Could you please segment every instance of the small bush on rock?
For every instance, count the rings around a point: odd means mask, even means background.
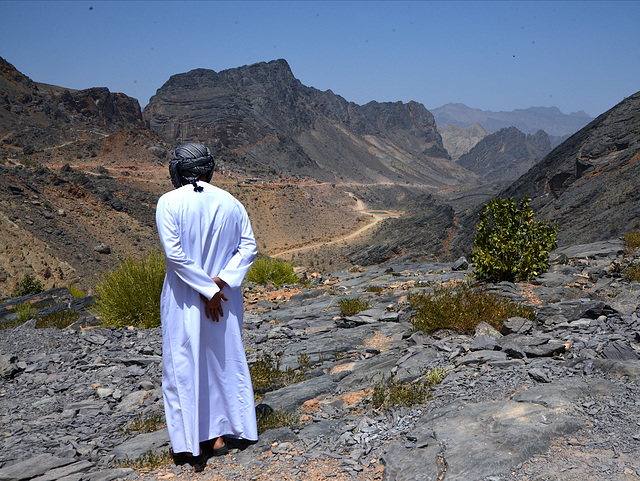
[[[419,378],[411,382],[402,382],[393,377],[385,378],[374,385],[371,399],[372,405],[376,408],[390,408],[398,406],[404,406],[408,407],[413,405],[422,403],[429,399],[431,395],[431,390],[430,388],[440,383],[445,378],[449,371],[444,369],[436,368],[425,373]]]
[[[247,273],[246,280],[250,282],[254,282],[258,284],[269,284],[270,282],[276,287],[286,284],[293,284],[301,282],[294,272],[293,265],[289,262],[282,261],[281,259],[262,256],[256,260]]]
[[[31,275],[26,275],[19,283],[17,288],[14,292],[12,297],[19,297],[28,295],[42,293],[44,289],[41,281],[35,278]]]
[[[152,251],[147,257],[140,260],[135,260],[130,257],[125,258],[115,269],[101,276],[96,288],[97,301],[94,309],[95,313],[100,316],[105,325],[119,327],[134,326],[144,328],[156,327],[160,325],[160,299],[165,273],[165,256],[157,251]]]
[[[519,279],[530,279],[547,270],[549,266],[549,254],[556,245],[555,235],[558,227],[550,226],[546,222],[536,221],[527,196],[517,206],[514,198],[504,199],[495,197],[481,213],[474,242],[476,247],[471,257],[475,265],[475,276],[479,279],[492,279],[498,281],[513,281]]]
[[[632,253],[640,247],[640,232],[636,230],[633,230],[624,235],[623,238],[625,249],[628,253]]]
[[[509,318],[519,316],[535,322],[535,313],[532,307],[522,305],[488,292],[483,288],[473,288],[464,283],[447,287],[435,287],[432,292],[409,295],[408,301],[414,310],[411,322],[415,331],[423,331],[427,333],[431,333],[439,329],[450,329],[462,332],[471,332],[483,321],[500,330],[504,321]]]
[[[339,305],[340,311],[342,316],[352,316],[360,312],[369,308],[369,304],[367,300],[362,300],[359,298],[344,298],[339,301]]]

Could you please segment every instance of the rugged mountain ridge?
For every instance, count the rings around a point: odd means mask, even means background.
[[[533,107],[526,109],[516,109],[512,111],[491,111],[472,108],[460,103],[450,103],[431,110],[438,125],[445,126],[451,124],[455,124],[461,127],[468,127],[475,123],[480,123],[485,130],[496,132],[503,128],[514,126],[526,134],[534,134],[539,130],[543,130],[553,137],[561,137],[573,134],[594,119],[583,111],[568,114],[564,114],[556,107]]]
[[[88,147],[87,152],[100,150],[102,140],[109,135],[124,129],[128,130],[143,126],[141,110],[138,101],[123,94],[110,92],[107,88],[97,87],[79,91],[50,87],[44,84],[37,84],[21,73],[11,64],[0,56],[0,133],[2,141],[0,145],[0,155],[10,155],[14,153],[27,154],[47,150],[73,142],[82,141],[93,144]]]
[[[463,128],[455,124],[451,124],[444,126],[438,125],[438,131],[441,135],[444,146],[453,160],[457,161],[459,157],[467,153],[481,140],[490,134],[479,123],[475,123],[469,127]]]
[[[485,182],[508,181],[513,181],[530,169],[537,162],[552,150],[548,134],[541,130],[533,135],[521,133],[516,127],[508,127],[489,135],[481,140],[467,153],[457,158],[457,163],[463,167],[481,176]]]
[[[517,180],[498,195],[518,199],[529,196],[531,200],[530,204],[538,218],[559,226],[557,237],[559,245],[586,243],[614,238],[640,227],[640,193],[637,188],[640,179],[640,96],[640,91],[624,100],[597,118],[557,147]],[[454,244],[467,251],[471,250],[473,229],[480,208],[476,208],[462,219]]]
[[[286,61],[281,59],[222,71],[199,69],[173,76],[157,91],[143,111],[143,116],[149,128],[168,142],[197,139],[208,144],[220,142],[224,148],[236,153],[245,165],[267,169],[275,173],[309,176],[322,181],[335,182],[379,183],[400,182],[427,184],[432,188],[468,180],[471,176],[452,162],[443,146],[432,115],[423,105],[415,102],[378,103],[372,102],[362,106],[347,101],[329,90],[324,92],[305,86],[295,77]]]

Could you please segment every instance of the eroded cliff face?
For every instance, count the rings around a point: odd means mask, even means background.
[[[170,143],[191,140],[212,144],[218,143],[239,155],[239,162],[249,166],[259,166],[276,173],[304,175],[331,182],[391,183],[406,182],[429,184],[434,187],[457,183],[470,177],[466,171],[453,163],[444,148],[432,115],[423,105],[415,102],[378,103],[372,102],[362,106],[349,102],[330,91],[323,92],[304,85],[294,77],[286,61],[277,60],[218,72],[201,69],[173,76],[160,88],[144,110],[143,117],[151,130]]]

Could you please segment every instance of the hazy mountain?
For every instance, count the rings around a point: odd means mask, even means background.
[[[513,126],[527,134],[534,134],[539,130],[544,130],[550,137],[560,137],[573,134],[592,120],[584,111],[569,114],[565,114],[555,107],[533,107],[526,109],[517,109],[509,112],[501,110],[497,112],[472,108],[460,103],[450,103],[431,110],[439,126],[454,124],[464,128],[478,123],[485,129],[491,132],[496,132],[500,129]]]
[[[452,162],[443,146],[432,115],[423,105],[415,102],[378,103],[372,102],[362,106],[347,101],[329,90],[324,92],[305,86],[294,77],[286,60],[277,60],[216,72],[212,70],[200,69],[172,76],[151,99],[143,113],[144,119],[151,130],[170,143],[196,139],[209,144],[219,141],[224,148],[237,154],[244,165],[267,169],[279,174],[309,176],[322,181],[376,184],[401,183],[424,184],[431,187],[460,183],[471,178],[469,173]]]
[[[528,135],[521,132],[516,127],[508,127],[500,130],[483,138],[467,153],[461,156],[457,161],[459,165],[481,176],[486,183],[501,181],[513,181],[530,169],[530,168],[552,150],[548,135],[542,129],[534,135]]]

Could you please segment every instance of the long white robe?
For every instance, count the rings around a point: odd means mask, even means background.
[[[200,453],[199,443],[223,435],[250,440],[258,440],[252,385],[241,336],[243,313],[241,284],[257,253],[256,243],[246,210],[232,195],[208,183],[199,181],[204,190],[199,193],[189,184],[162,195],[157,203],[156,218],[159,235],[166,255],[167,269],[161,300],[163,352],[162,387],[166,419],[173,452]],[[200,294],[209,299],[219,290],[212,278],[217,276],[227,283],[223,291],[229,301],[222,302],[223,314],[218,323],[206,317],[204,313],[205,302]]]

